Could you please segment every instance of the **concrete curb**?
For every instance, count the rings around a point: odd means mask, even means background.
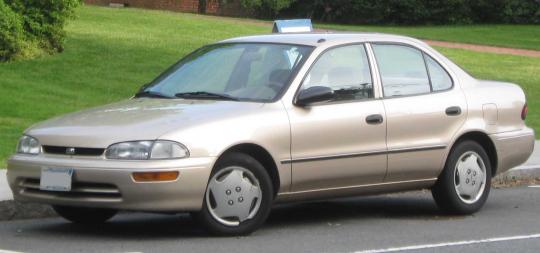
[[[6,169],[0,169],[0,201],[11,200],[13,199],[13,196],[11,191],[9,188],[6,175],[7,171]]]
[[[13,200],[13,196],[11,191],[8,185],[7,180],[6,174],[7,170],[3,169],[0,169],[0,221],[19,219],[41,218],[46,217],[51,217],[56,215],[50,206],[41,204],[27,203],[18,202]]]
[[[492,187],[507,187],[517,185],[529,184],[527,185],[536,184],[540,184],[540,165],[527,165],[529,166],[524,166],[513,169],[505,173],[499,175],[492,179]]]
[[[57,216],[53,209],[48,205],[39,204],[31,203],[23,203],[18,201],[12,200],[6,200],[4,201],[0,201],[0,221],[12,220],[23,219],[30,219],[52,217]]]

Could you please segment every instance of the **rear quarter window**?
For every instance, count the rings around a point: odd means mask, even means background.
[[[433,59],[433,58],[426,54],[424,54],[426,62],[428,68],[431,81],[431,86],[432,84],[433,91],[440,91],[449,89],[452,87],[453,83],[451,78],[444,68]]]

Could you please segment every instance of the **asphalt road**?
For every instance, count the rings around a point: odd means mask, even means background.
[[[502,189],[493,189],[486,205],[479,213],[469,216],[445,216],[438,211],[428,192],[416,192],[400,194],[278,206],[273,211],[266,225],[249,237],[213,238],[208,236],[186,215],[128,214],[119,215],[108,224],[89,227],[80,227],[65,222],[59,218],[0,222],[0,252],[214,252],[371,252],[392,252],[399,249],[408,252],[540,252],[540,188],[528,187]]]

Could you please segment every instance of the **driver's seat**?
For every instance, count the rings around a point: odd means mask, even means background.
[[[291,72],[291,70],[287,69],[279,69],[272,71],[269,76],[269,83],[272,84],[278,84],[281,86],[278,88],[282,88],[288,80],[290,76]]]

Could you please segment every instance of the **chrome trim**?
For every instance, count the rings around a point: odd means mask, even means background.
[[[358,185],[350,186],[338,187],[319,189],[300,191],[292,192],[288,192],[278,193],[278,196],[284,196],[298,194],[317,192],[328,191],[337,190],[341,190],[359,188],[378,186],[390,185],[395,184],[404,184],[408,183],[425,182],[430,182],[435,181],[438,179],[436,178],[430,178],[426,179],[410,180],[402,181],[398,181],[388,182],[369,184]]]
[[[410,152],[425,151],[432,150],[445,149],[448,145],[436,145],[432,146],[426,146],[407,148],[401,148],[389,150],[385,150],[364,152],[357,153],[343,154],[324,156],[313,157],[297,158],[299,159],[282,160],[280,164],[287,164],[303,162],[319,161],[324,160],[340,159],[357,157],[377,155],[401,153]]]
[[[431,150],[444,149],[448,146],[447,145],[441,144],[440,145],[424,146],[415,147],[403,148],[399,148],[393,149],[388,151],[388,154],[398,153],[407,152],[426,151]]]
[[[389,152],[385,150],[380,150],[382,151],[375,151],[356,153],[347,154],[331,155],[327,156],[311,157],[301,158],[281,161],[282,164],[287,164],[291,163],[304,162],[317,161],[324,160],[339,159],[356,157],[367,156],[375,155],[386,154]]]

